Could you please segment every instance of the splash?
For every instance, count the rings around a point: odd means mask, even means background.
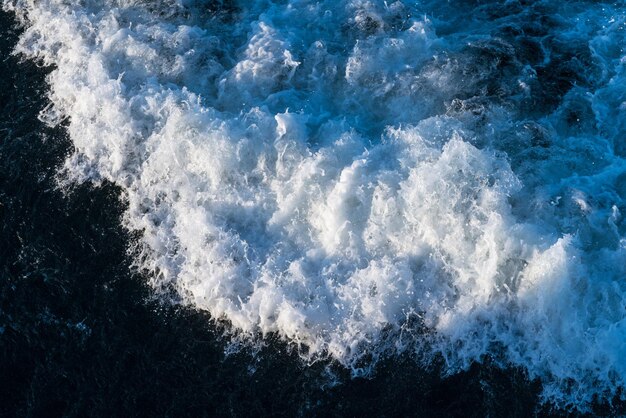
[[[544,400],[585,410],[595,395],[610,400],[626,380],[626,232],[622,214],[626,209],[626,114],[626,13],[620,2],[457,2],[311,1],[307,0],[235,2],[109,0],[72,2],[57,0],[4,0],[4,8],[15,11],[26,28],[16,52],[56,68],[49,76],[51,107],[41,116],[52,125],[66,119],[75,150],[60,173],[64,182],[110,181],[121,187],[129,206],[123,224],[142,235],[137,264],[148,273],[156,293],[174,290],[182,302],[203,309],[249,337],[276,333],[299,346],[309,359],[329,356],[356,371],[373,366],[379,354],[406,350],[444,357],[450,374],[489,354],[504,364],[524,367],[532,378],[542,379]],[[415,318],[427,332],[404,333]]]

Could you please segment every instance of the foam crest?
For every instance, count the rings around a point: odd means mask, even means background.
[[[595,396],[613,397],[626,380],[626,256],[624,151],[621,138],[625,132],[624,8],[596,2],[486,3],[471,10],[433,2],[334,1],[234,2],[214,8],[201,1],[86,1],[75,4],[59,0],[4,0],[4,9],[15,10],[26,27],[16,52],[56,67],[49,79],[53,106],[41,117],[53,124],[69,118],[68,129],[76,150],[66,161],[61,181],[110,181],[120,186],[128,203],[124,226],[142,233],[137,265],[147,272],[155,292],[175,291],[182,302],[210,312],[250,339],[273,332],[299,346],[305,360],[330,356],[359,373],[367,373],[379,356],[413,350],[421,360],[443,355],[450,374],[489,354],[504,365],[521,366],[543,381],[545,400],[585,409]],[[418,321],[420,332],[405,332]]]

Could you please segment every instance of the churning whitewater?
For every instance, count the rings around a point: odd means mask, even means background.
[[[420,362],[442,355],[450,374],[489,354],[503,365],[521,366],[542,382],[544,400],[585,409],[596,395],[609,400],[626,384],[626,103],[626,6],[620,1],[494,1],[264,0],[211,2],[199,0],[4,0],[4,9],[15,11],[26,29],[15,52],[56,67],[49,77],[51,106],[40,116],[50,124],[66,123],[75,148],[59,174],[60,184],[109,181],[121,187],[128,204],[124,226],[141,234],[136,264],[147,273],[157,294],[177,294],[181,301],[228,321],[236,332],[254,338],[274,332],[301,347],[302,355],[310,360],[330,356],[358,373],[367,373],[379,356],[411,351]]]

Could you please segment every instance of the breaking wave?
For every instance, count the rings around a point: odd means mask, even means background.
[[[544,401],[585,409],[595,397],[623,396],[626,373],[626,159],[626,7],[620,2],[582,1],[338,1],[286,0],[278,1],[4,0],[4,9],[15,11],[26,28],[16,52],[56,68],[49,76],[51,107],[40,116],[52,125],[65,121],[76,151],[67,158],[61,174],[62,182],[109,181],[121,187],[128,204],[124,226],[141,234],[137,265],[146,271],[157,294],[175,291],[181,301],[227,321],[240,333],[253,337],[274,332],[301,347],[302,356],[312,359],[328,356],[364,374],[382,354],[412,351],[423,361],[442,355],[450,374],[489,354],[505,365],[520,366],[542,381]]]

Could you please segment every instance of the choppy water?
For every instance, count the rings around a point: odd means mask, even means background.
[[[623,2],[575,1],[496,2],[270,1],[228,2],[172,1],[4,1],[4,9],[16,12],[26,29],[15,50],[22,56],[54,67],[47,79],[51,104],[40,117],[47,125],[65,125],[73,148],[54,179],[62,190],[82,184],[112,184],[121,189],[125,207],[120,223],[138,239],[114,244],[131,247],[132,260],[161,299],[199,309],[227,323],[234,351],[241,345],[252,351],[269,334],[296,348],[301,368],[318,360],[338,362],[355,376],[376,376],[379,361],[408,361],[418,369],[438,364],[444,374],[453,375],[488,357],[496,365],[516,368],[541,384],[541,402],[584,411],[593,403],[621,399],[626,378],[626,200],[626,75],[625,70],[626,6]]]

